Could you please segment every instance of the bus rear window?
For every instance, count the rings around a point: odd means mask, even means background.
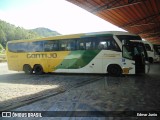
[[[26,52],[28,48],[28,43],[9,43],[8,46],[9,51],[12,52]]]
[[[24,42],[14,43],[10,43],[8,44],[8,48],[10,52],[42,52],[43,50],[43,42],[42,41],[38,41],[36,42]]]

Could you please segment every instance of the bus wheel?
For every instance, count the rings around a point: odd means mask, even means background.
[[[122,74],[122,70],[120,66],[118,65],[111,64],[113,65],[109,65],[107,69],[109,75],[114,76],[121,76]]]
[[[25,73],[26,74],[32,74],[33,72],[33,71],[30,65],[27,64],[23,66],[23,70]]]
[[[35,65],[34,68],[35,75],[36,74],[38,75],[43,74],[43,69],[41,65]]]

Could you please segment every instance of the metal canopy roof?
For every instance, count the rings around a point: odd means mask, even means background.
[[[92,13],[117,26],[125,30],[135,34],[138,34],[143,38],[153,43],[160,44],[160,0],[66,0],[78,6],[83,8]]]

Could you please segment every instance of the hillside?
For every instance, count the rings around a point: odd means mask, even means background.
[[[31,31],[35,32],[36,33],[41,36],[46,37],[55,36],[56,35],[60,35],[58,32],[50,30],[51,29],[41,27],[40,28],[32,29]]]
[[[0,21],[0,44],[5,48],[7,42],[11,40],[27,39],[32,39],[37,38],[46,37],[58,35],[60,34],[55,31],[53,31],[47,28],[38,28],[30,30],[25,29],[21,27],[17,27],[14,25],[1,20]]]
[[[2,44],[5,48],[5,44],[6,46],[7,41],[13,40],[26,39],[37,38],[41,37],[36,33],[32,31],[28,30],[27,30],[21,27],[16,27],[16,26],[1,20],[0,21],[0,44]]]

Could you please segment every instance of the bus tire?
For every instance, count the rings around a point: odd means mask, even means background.
[[[44,73],[43,71],[43,67],[40,65],[35,65],[34,67],[34,71],[36,75],[40,75]]]
[[[32,74],[33,72],[33,70],[29,64],[25,64],[23,67],[23,72],[24,70],[25,74]]]
[[[149,59],[149,63],[153,63],[153,58],[151,57],[149,57],[148,61]]]
[[[108,66],[107,71],[109,75],[114,76],[121,76],[122,74],[122,70],[120,66],[115,64],[112,64]]]

